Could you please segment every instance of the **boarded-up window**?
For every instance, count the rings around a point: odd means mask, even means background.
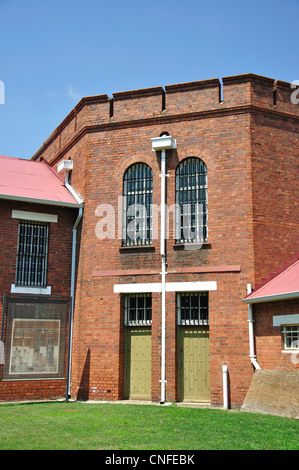
[[[68,308],[68,301],[59,299],[55,300],[45,299],[32,300],[15,298],[9,298],[7,301],[7,311],[5,325],[5,331],[1,332],[4,339],[5,351],[5,363],[3,367],[3,379],[22,379],[63,378],[65,375],[65,362]]]

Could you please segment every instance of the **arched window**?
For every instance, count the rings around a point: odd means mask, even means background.
[[[152,208],[153,186],[153,176],[151,168],[146,164],[140,162],[129,167],[126,171],[124,177],[124,202],[123,225],[123,246],[148,245],[152,243]]]
[[[187,243],[202,243],[207,241],[208,232],[207,221],[207,169],[205,163],[200,159],[193,156],[182,161],[177,168],[176,173],[176,205],[177,209],[176,222],[176,243],[180,244]]]

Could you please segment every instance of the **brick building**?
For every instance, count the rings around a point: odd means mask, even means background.
[[[68,351],[68,328],[71,308],[72,265],[73,228],[81,205],[68,183],[69,190],[65,186],[65,181],[45,163],[0,156],[0,301],[2,318],[1,327],[1,365],[0,400],[26,400],[59,397],[66,394],[66,386]]]
[[[273,273],[298,256],[298,130],[299,108],[291,102],[290,84],[250,74],[216,80],[210,80],[117,93],[111,98],[105,95],[83,98],[32,157],[33,162],[46,161],[53,171],[71,161],[73,166],[69,176],[72,186],[84,201],[84,213],[80,229],[81,238],[77,248],[76,290],[73,322],[70,395],[78,399],[143,399],[157,401],[195,401],[223,405],[223,365],[227,368],[229,406],[241,406],[255,370],[255,357],[250,357],[248,307],[244,301],[249,283],[253,290]],[[276,368],[280,349],[264,363],[267,368]],[[295,370],[298,366],[290,361],[284,361],[277,366]],[[254,335],[261,325],[255,314]]]

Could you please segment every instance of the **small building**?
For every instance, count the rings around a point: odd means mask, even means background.
[[[248,305],[250,312],[250,319],[254,322],[255,342],[252,347],[255,347],[258,355],[258,362],[261,368],[266,369],[290,369],[292,363],[294,367],[299,363],[299,258],[295,262],[285,268],[251,293],[242,301]],[[254,350],[252,348],[252,357],[256,359]]]
[[[0,400],[26,400],[59,397],[66,394],[67,361],[68,353],[68,330],[71,305],[72,257],[73,229],[81,203],[71,188],[66,187],[64,179],[46,163],[0,156],[0,301],[2,317],[1,330],[1,367]]]
[[[248,304],[250,332],[250,356],[258,371],[254,375],[242,407],[242,411],[247,411],[299,418],[299,373],[298,369],[299,359],[299,258],[247,296],[242,302]]]

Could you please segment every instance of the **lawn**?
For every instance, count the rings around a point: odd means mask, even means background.
[[[53,402],[49,403],[17,404],[0,404],[0,450],[7,450],[207,450],[299,450],[299,421],[293,419],[232,411],[210,409],[186,408],[174,405],[162,407],[151,405],[111,404],[72,402]]]

